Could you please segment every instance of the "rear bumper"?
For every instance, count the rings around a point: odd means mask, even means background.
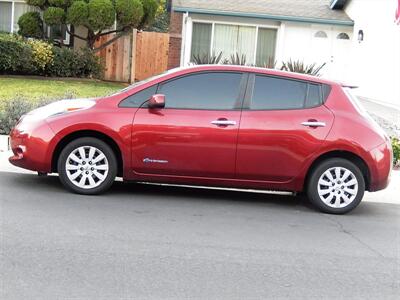
[[[392,171],[393,161],[393,155],[391,147],[390,142],[386,142],[375,148],[369,152],[370,155],[369,160],[370,180],[369,191],[372,192],[381,190],[386,188],[390,182],[390,176]]]
[[[51,164],[53,148],[50,146],[56,137],[53,132],[45,121],[41,121],[34,124],[19,124],[10,132],[10,144],[13,155],[9,158],[9,162],[15,166],[30,170],[47,173],[51,172]]]

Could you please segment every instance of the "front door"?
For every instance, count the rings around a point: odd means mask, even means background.
[[[132,152],[133,171],[138,174],[225,178],[234,178],[235,168],[236,148],[242,101],[242,86],[246,76],[241,73],[217,72],[205,72],[186,75],[159,84],[157,93],[165,95],[165,108],[160,109],[138,108],[133,121]]]
[[[251,77],[249,81],[249,88],[250,92],[246,97],[245,108],[242,113],[238,140],[237,161],[237,178],[241,179],[273,182],[280,183],[288,182],[300,172],[305,162],[323,143],[333,123],[333,114],[322,104],[325,93],[323,85],[276,77],[257,75]]]

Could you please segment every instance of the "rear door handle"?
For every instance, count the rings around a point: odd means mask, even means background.
[[[305,121],[307,122],[302,122],[301,125],[311,127],[325,127],[326,125],[326,123],[325,122],[311,121]]]
[[[215,120],[211,122],[211,124],[219,126],[227,126],[236,125],[236,121],[224,120]]]

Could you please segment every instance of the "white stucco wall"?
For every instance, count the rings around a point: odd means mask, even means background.
[[[395,13],[397,5],[397,0],[351,0],[345,8],[346,13],[355,21],[354,34],[356,37],[360,29],[364,31],[364,41],[359,43],[356,38],[353,42],[352,69],[352,80],[361,87],[356,91],[361,95],[367,97],[389,103],[400,107],[400,25],[395,25]]]

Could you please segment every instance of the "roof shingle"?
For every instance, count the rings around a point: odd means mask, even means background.
[[[334,10],[330,9],[330,4],[331,0],[246,0],[242,1],[232,0],[211,0],[207,1],[203,0],[173,0],[173,9],[176,10],[182,11],[186,9],[190,11],[206,11],[209,13],[215,12],[215,14],[222,13],[232,13],[239,16],[242,14],[245,15],[251,15],[283,17],[303,18],[308,19],[325,20],[349,22],[352,21],[343,10]]]

